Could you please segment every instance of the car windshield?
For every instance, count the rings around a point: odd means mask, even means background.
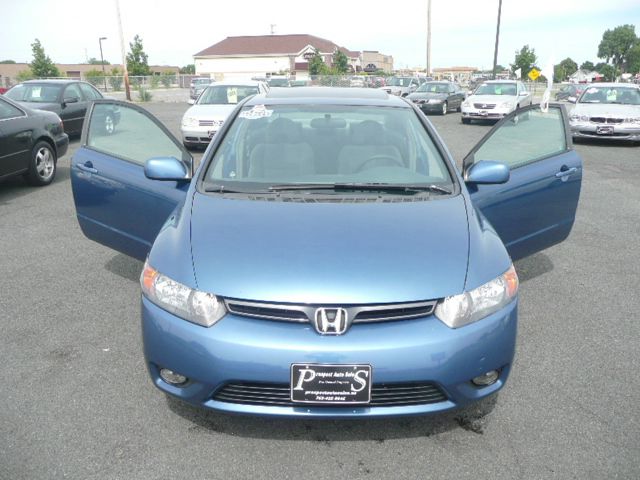
[[[195,79],[191,82],[195,85],[207,85],[211,83],[211,80],[209,79]]]
[[[61,85],[41,84],[20,84],[10,89],[5,95],[14,101],[40,103],[57,103],[62,87]]]
[[[411,79],[412,78],[404,77],[392,77],[388,80],[387,85],[392,86],[397,86],[404,87],[409,86]]]
[[[302,189],[307,185],[326,189],[336,185],[353,184],[371,186],[441,186],[449,191],[453,181],[445,162],[427,131],[414,111],[409,108],[366,106],[318,105],[287,105],[245,106],[236,117],[217,150],[204,178],[206,190],[250,192],[255,191],[268,191],[277,185],[279,189],[288,185]]]
[[[517,91],[516,84],[512,83],[483,83],[473,94],[480,95],[500,95],[517,96]]]
[[[287,79],[283,78],[282,79],[276,78],[271,78],[268,82],[269,85],[275,87],[285,87],[289,85],[289,83]]]
[[[197,102],[198,105],[225,105],[236,104],[247,97],[258,93],[258,86],[236,85],[218,85],[208,87],[199,98]]]
[[[424,83],[415,91],[419,92],[440,93],[449,93],[449,88],[448,84],[440,83]]]
[[[609,86],[591,86],[585,90],[579,100],[579,103],[621,104],[640,105],[640,89],[633,87]]]

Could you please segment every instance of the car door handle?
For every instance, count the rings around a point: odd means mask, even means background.
[[[567,177],[571,175],[577,171],[577,167],[568,168],[564,165],[561,170],[557,173],[556,172],[555,177],[559,178],[563,178]]]
[[[93,168],[93,164],[89,161],[88,161],[83,164],[79,163],[76,164],[76,167],[81,170],[90,173],[98,173],[98,169]]]

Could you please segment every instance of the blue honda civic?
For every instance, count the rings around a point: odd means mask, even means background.
[[[297,417],[361,417],[417,415],[488,405],[504,385],[513,363],[517,328],[518,278],[512,262],[558,243],[571,233],[581,186],[582,162],[572,146],[565,107],[532,105],[513,113],[494,126],[465,159],[461,173],[429,120],[410,102],[375,89],[308,88],[276,90],[247,98],[233,97],[238,106],[215,136],[197,169],[191,156],[160,122],[139,106],[111,100],[97,100],[87,114],[80,147],[72,159],[71,179],[79,224],[86,237],[145,262],[141,276],[144,355],[152,381],[162,392],[198,406],[231,413]],[[108,135],[101,122],[115,106],[122,112],[117,130]]]

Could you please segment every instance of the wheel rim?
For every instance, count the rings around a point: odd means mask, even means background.
[[[39,177],[43,180],[49,180],[52,176],[54,172],[55,166],[54,157],[50,149],[46,147],[41,147],[36,154],[36,171]]]
[[[108,114],[105,119],[105,130],[108,134],[112,134],[114,131],[114,123],[112,117]]]
[[[442,109],[442,113],[443,115],[447,113],[447,103],[443,103]]]

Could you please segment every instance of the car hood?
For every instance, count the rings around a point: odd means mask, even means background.
[[[510,95],[472,95],[468,97],[467,101],[474,103],[499,104],[506,102],[515,102],[517,97]]]
[[[229,298],[260,301],[318,304],[350,304],[402,302],[440,298],[463,291],[467,268],[469,245],[468,220],[463,196],[410,201],[382,202],[375,197],[373,202],[344,203],[336,199],[309,203],[309,197],[292,197],[286,201],[273,201],[271,196],[256,200],[230,198],[226,196],[195,193],[191,213],[192,255],[197,288]],[[381,197],[396,201],[400,197]]]
[[[599,104],[579,103],[574,106],[571,114],[593,116],[616,117],[636,117],[640,116],[640,105],[610,104]]]
[[[184,115],[190,117],[201,119],[226,119],[236,106],[234,103],[229,105],[194,105],[187,110]]]

